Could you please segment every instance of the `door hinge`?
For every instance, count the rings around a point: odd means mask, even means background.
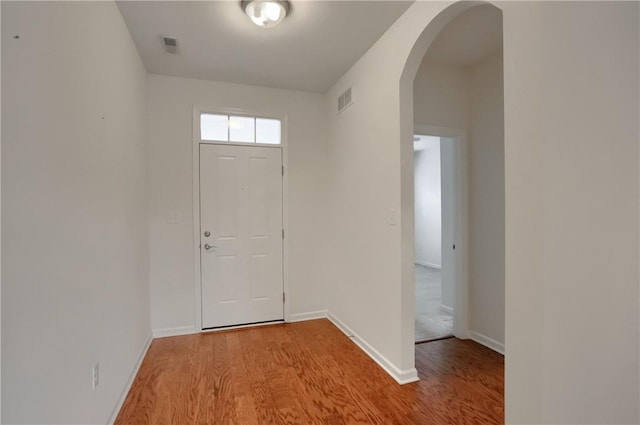
[[[282,172],[282,176],[284,176],[284,166],[281,167]]]
[[[285,293],[283,291],[283,305],[285,303],[286,297]]]
[[[282,239],[286,238],[285,237],[285,232],[283,228],[282,230]]]

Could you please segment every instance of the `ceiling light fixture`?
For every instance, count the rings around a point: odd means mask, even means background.
[[[279,24],[287,15],[290,11],[291,7],[289,1],[285,0],[241,0],[241,6],[244,11],[255,24],[264,28],[270,28]]]

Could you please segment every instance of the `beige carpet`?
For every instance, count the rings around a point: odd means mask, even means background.
[[[434,318],[422,317],[416,317],[415,332],[415,341],[424,341],[443,338],[451,335],[452,329],[452,316],[439,316]]]
[[[441,300],[441,283],[440,270],[430,268],[418,265],[415,265],[415,341],[426,341],[450,336],[452,332],[453,319],[451,315],[444,313],[440,310]]]

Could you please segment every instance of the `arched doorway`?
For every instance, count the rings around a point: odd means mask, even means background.
[[[430,48],[444,30],[451,24],[459,21],[473,9],[478,11],[478,5],[501,13],[499,9],[487,2],[458,2],[446,8],[429,23],[417,39],[408,56],[400,81],[401,181],[401,201],[403,216],[402,243],[401,285],[402,297],[402,361],[411,361],[414,351],[417,317],[414,308],[416,282],[414,278],[415,239],[414,194],[414,160],[412,143],[404,143],[413,139],[415,126],[425,124],[437,127],[464,127],[460,134],[468,133],[469,124],[451,126],[446,123],[415,121],[414,105],[414,82],[422,63]],[[484,304],[478,294],[485,290],[482,282],[487,279],[485,270],[474,266],[474,283],[478,292],[469,297],[468,284],[468,268],[481,260],[478,237],[487,238],[486,232],[479,232],[475,227],[473,237],[470,242],[466,211],[457,211],[457,225],[463,233],[457,236],[454,244],[448,246],[456,245],[455,263],[456,273],[454,320],[454,335],[461,338],[471,338],[497,351],[504,352],[504,168],[501,169],[501,185],[497,190],[502,203],[492,210],[500,212],[496,226],[499,230],[493,238],[499,248],[494,263],[488,268],[495,276],[497,297],[491,301],[498,311],[490,313],[499,319],[488,325],[494,338],[477,331],[470,319],[469,308],[493,309]],[[469,181],[464,175],[469,169],[469,152],[467,139],[463,146],[458,166],[461,177],[461,185],[465,186]],[[504,123],[502,110],[501,120],[498,125],[502,144],[501,155],[491,159],[504,166]],[[465,201],[473,202],[478,197],[476,192],[458,203],[459,208],[467,208]],[[478,223],[478,217],[470,217],[472,226]],[[503,87],[502,74],[500,69],[500,91]],[[470,29],[459,25],[458,31],[466,31]],[[466,139],[475,138],[470,135]],[[468,189],[464,187],[463,193]]]

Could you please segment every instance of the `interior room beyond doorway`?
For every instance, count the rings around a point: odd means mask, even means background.
[[[451,336],[453,331],[453,314],[454,298],[453,265],[451,248],[453,239],[454,195],[454,162],[453,139],[428,135],[415,135],[414,140],[415,243],[415,342],[423,342]]]

